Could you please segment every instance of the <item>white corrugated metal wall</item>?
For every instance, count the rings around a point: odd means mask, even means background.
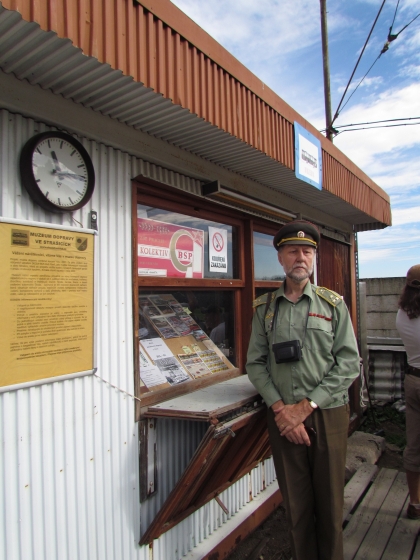
[[[99,228],[97,269],[99,273],[97,344],[97,375],[121,389],[117,390],[95,376],[89,376],[32,387],[0,394],[0,431],[2,440],[0,466],[0,558],[6,560],[150,560],[150,547],[139,547],[140,529],[138,434],[134,416],[134,399],[125,393],[134,393],[132,340],[131,219],[131,178],[141,174],[190,192],[198,192],[200,182],[164,169],[93,141],[81,139],[92,158],[96,174],[96,188],[90,204],[74,213],[75,222],[67,215],[49,214],[34,204],[22,190],[18,173],[18,159],[21,148],[32,135],[50,128],[29,119],[0,109],[0,213],[2,217],[79,227],[79,222],[86,228],[89,210],[97,210]],[[176,560],[208,536],[266,486],[276,479],[270,459],[224,492],[220,497],[231,513],[227,517],[216,502],[211,502],[154,542],[153,560]],[[195,426],[178,431],[180,449],[198,438]],[[162,429],[162,453],[165,454],[164,442],[166,430]],[[178,470],[180,475],[183,461],[176,457]]]

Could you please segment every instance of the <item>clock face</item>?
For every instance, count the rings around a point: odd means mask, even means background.
[[[89,156],[83,146],[71,136],[63,133],[52,132],[39,134],[29,140],[22,151],[21,158],[21,174],[24,185],[34,200],[46,210],[58,212],[74,211],[88,202],[92,195],[94,186],[94,172],[92,163]]]

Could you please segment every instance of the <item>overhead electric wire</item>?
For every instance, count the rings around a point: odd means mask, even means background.
[[[394,25],[395,21],[398,8],[400,1],[401,0],[398,0],[397,3],[394,14],[394,17],[392,22],[391,25],[389,32],[390,33],[391,33],[393,25]]]
[[[405,26],[402,28],[398,34],[394,35],[391,34],[392,28],[395,20],[397,9],[399,4],[399,0],[398,1],[394,16],[394,19],[391,26],[389,30],[388,39],[380,53],[366,73],[360,81],[347,100],[344,104],[342,110],[348,103],[358,88],[362,83],[373,67],[381,56],[383,54],[389,49],[388,44],[396,39],[400,33],[410,25],[416,19],[420,16],[420,13],[414,18]],[[339,126],[334,128],[340,128]]]
[[[381,56],[388,49],[387,45],[398,36],[393,37],[391,34],[393,26],[394,25],[400,0],[398,0],[395,10],[393,20],[389,29],[388,36],[388,42],[386,42],[383,48],[373,63],[358,84],[351,94],[346,102],[343,106],[342,109],[347,105],[351,98],[367,76]]]
[[[420,119],[420,117],[406,117],[408,118],[386,119],[387,120],[372,121],[356,123],[352,123],[344,125],[340,125],[335,127],[336,135],[343,131],[337,130],[341,128],[346,128],[350,131],[352,129],[348,127],[358,127],[362,125],[370,125],[384,123],[388,123],[392,122],[418,120],[419,122],[413,123],[407,123],[408,124],[420,124]],[[322,133],[326,132],[326,128],[319,131]],[[393,126],[402,126],[406,123],[400,123],[400,124]],[[373,128],[375,127],[370,127]]]
[[[369,69],[360,81],[347,100],[342,107],[343,110],[345,106],[346,106],[356,91],[362,83],[368,74],[381,56],[382,55],[382,51],[375,60]]]
[[[391,25],[388,36],[388,43],[386,43],[386,46],[390,42],[396,39],[402,32],[403,31],[420,16],[420,13],[419,13],[395,35],[391,35],[392,27]]]
[[[420,117],[409,117],[405,118],[400,118],[390,119],[375,121],[357,123],[342,125],[337,126],[334,128],[343,128],[356,126],[365,125],[384,123],[400,121],[416,120],[420,120]]]
[[[380,55],[385,53],[389,48],[389,44],[393,41],[397,39],[400,34],[420,16],[420,13],[416,16],[407,24],[396,34],[392,34],[392,29],[395,21],[396,15],[400,0],[398,0],[395,12],[393,21],[389,29],[387,40],[384,45],[384,46],[381,51]]]
[[[412,19],[408,24],[401,29],[397,35],[398,36],[403,31],[420,16],[420,13]]]
[[[344,92],[331,123],[331,127],[339,114],[340,108],[349,87],[365,49],[369,41],[371,35],[373,31],[386,0],[383,0],[382,4],[379,10],[371,29],[363,47],[353,71]]]
[[[347,92],[358,65],[372,33],[381,12],[386,0],[384,0],[380,8],[364,46],[354,69],[344,92],[330,126],[332,131],[343,127],[332,127],[333,123],[339,115],[341,110],[346,106],[354,94],[381,56],[383,54],[389,49],[389,44],[393,41],[412,23],[420,16],[420,13],[416,16],[396,34],[392,34],[392,30],[394,25],[400,0],[398,0],[395,10],[393,20],[389,29],[387,40],[378,56],[360,81],[342,107],[341,105]]]
[[[341,133],[349,131],[366,130],[380,128],[396,127],[401,126],[411,126],[420,125],[420,121],[415,123],[404,123],[389,125],[384,125],[368,127],[354,128],[350,128],[345,130],[341,130],[337,133],[339,134],[343,134]]]

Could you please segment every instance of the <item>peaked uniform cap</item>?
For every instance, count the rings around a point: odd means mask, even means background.
[[[303,220],[295,220],[285,225],[278,231],[274,237],[273,242],[274,247],[278,250],[282,246],[288,244],[305,245],[317,248],[320,241],[320,234],[318,228],[310,222]]]

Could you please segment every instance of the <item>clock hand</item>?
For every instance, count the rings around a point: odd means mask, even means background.
[[[51,151],[51,156],[54,162],[55,168],[53,171],[53,173],[59,172],[60,171],[60,167],[58,159],[55,153],[55,151]]]
[[[78,175],[74,173],[64,172],[60,172],[60,171],[56,174],[58,174],[59,178],[64,177],[70,177],[75,178],[80,180],[84,180],[87,178],[81,175]]]

